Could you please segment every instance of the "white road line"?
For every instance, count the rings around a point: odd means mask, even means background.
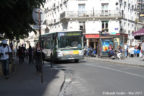
[[[134,76],[139,77],[144,79],[144,76],[142,75],[137,74],[128,72],[126,71],[122,71],[117,69],[109,68],[111,67],[98,66],[91,64],[87,64],[85,65],[90,65],[91,66],[100,68],[110,70],[119,72],[127,74]]]
[[[127,74],[134,76],[136,76],[144,79],[144,76],[138,74],[132,73],[125,71],[123,71],[115,69],[109,67],[99,66],[95,66],[97,67],[110,70],[119,72]]]

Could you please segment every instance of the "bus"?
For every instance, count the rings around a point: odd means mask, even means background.
[[[84,55],[83,46],[83,36],[82,31],[63,31],[61,32],[57,32],[47,33],[41,36],[42,44],[42,51],[44,54],[44,58],[45,60],[56,61],[73,60],[76,62],[79,62],[80,59],[83,59]]]

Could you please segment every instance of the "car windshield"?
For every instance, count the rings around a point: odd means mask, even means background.
[[[81,49],[82,45],[81,44],[81,36],[61,36],[60,38],[59,36],[58,43],[58,48],[76,48]]]

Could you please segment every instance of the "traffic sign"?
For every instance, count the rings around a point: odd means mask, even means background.
[[[33,17],[34,22],[38,25],[39,25],[39,21],[41,22],[41,26],[44,22],[45,20],[45,13],[42,9],[38,8],[34,8],[33,11],[32,15]],[[40,13],[40,17],[39,15]],[[39,20],[39,19],[40,19],[41,20]]]

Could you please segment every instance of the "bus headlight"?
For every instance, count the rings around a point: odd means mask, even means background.
[[[84,55],[84,52],[83,51],[79,51],[79,55]]]
[[[63,55],[63,53],[61,52],[57,52],[57,56],[60,57],[64,56]]]

